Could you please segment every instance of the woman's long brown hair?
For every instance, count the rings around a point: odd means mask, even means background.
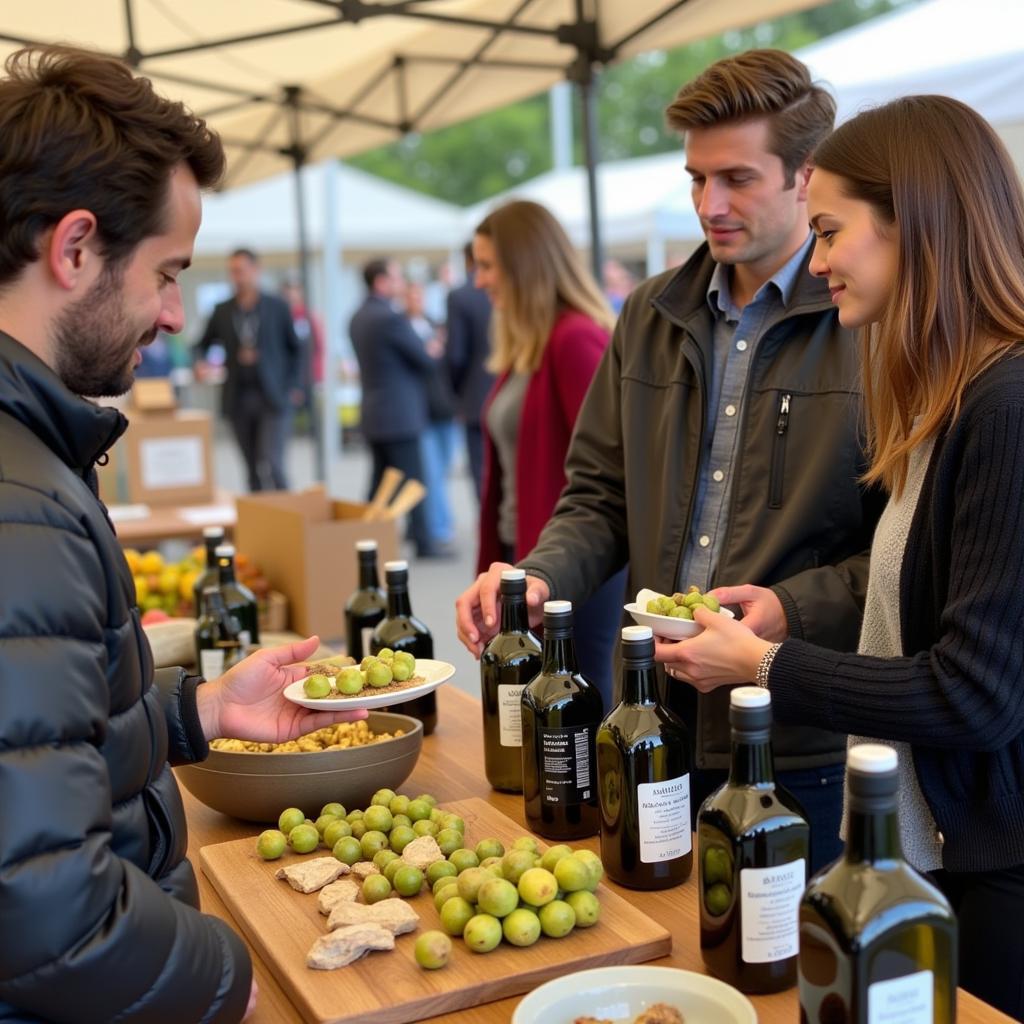
[[[864,479],[881,483],[898,496],[905,482],[910,452],[956,419],[969,382],[990,363],[1020,346],[1024,335],[1024,194],[1009,155],[991,126],[967,105],[943,96],[910,96],[862,113],[844,124],[817,148],[813,164],[840,177],[845,195],[870,203],[880,223],[897,226],[899,270],[881,320],[862,331],[864,402],[870,465]]]
[[[564,309],[579,310],[610,332],[615,318],[601,291],[555,217],[542,205],[527,200],[514,200],[492,210],[476,229],[475,233],[491,239],[504,284],[503,308],[494,315],[495,346],[488,367],[495,372],[533,373],[538,367],[558,313]]]

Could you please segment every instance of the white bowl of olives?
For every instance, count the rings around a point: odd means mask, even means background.
[[[637,624],[650,627],[656,636],[673,640],[682,640],[698,635],[704,628],[693,619],[693,610],[697,605],[730,618],[736,617],[730,609],[721,607],[713,596],[701,593],[697,587],[692,586],[684,593],[665,595],[646,588],[639,591],[634,602],[625,605],[624,610],[629,613]]]

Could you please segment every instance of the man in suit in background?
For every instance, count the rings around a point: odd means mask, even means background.
[[[233,428],[246,465],[250,491],[267,489],[288,489],[284,456],[294,407],[303,403],[303,344],[297,336],[289,307],[283,299],[260,291],[260,261],[253,251],[239,248],[228,257],[228,273],[234,293],[232,298],[216,306],[194,351],[203,360],[214,343],[224,348],[227,376],[223,386],[222,409]]]
[[[466,273],[466,282],[449,293],[447,303],[447,339],[446,356],[459,415],[464,425],[468,459],[478,500],[482,492],[483,448],[481,425],[481,410],[495,379],[485,365],[490,354],[490,329],[491,304],[486,292],[475,286],[472,247],[468,242],[464,250]]]
[[[420,443],[428,422],[426,381],[434,369],[436,355],[431,354],[406,317],[391,305],[403,296],[406,285],[399,266],[394,260],[374,259],[365,265],[363,274],[367,289],[366,299],[350,320],[349,334],[359,365],[362,391],[361,429],[372,453],[372,475],[369,492],[372,497],[386,468],[393,465],[409,478],[424,481]],[[432,557],[439,552],[433,550],[423,502],[411,511],[408,537],[414,542],[418,557]]]

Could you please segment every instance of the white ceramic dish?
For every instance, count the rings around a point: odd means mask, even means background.
[[[448,663],[431,659],[416,659],[416,675],[424,678],[422,683],[400,690],[377,690],[368,686],[358,695],[347,697],[312,699],[306,696],[303,689],[304,679],[297,680],[284,689],[285,698],[304,707],[315,710],[339,711],[388,707],[400,704],[428,694],[450,679],[455,673],[455,667]]]
[[[629,1024],[644,1010],[659,1002],[673,1006],[681,1012],[687,1024],[757,1024],[757,1016],[749,1000],[737,990],[721,981],[705,975],[668,967],[646,966],[623,966],[589,970],[567,975],[546,983],[527,995],[518,1005],[513,1013],[512,1024],[573,1024],[577,1017],[586,1016]]]
[[[637,624],[649,626],[657,637],[675,640],[685,639],[698,635],[704,628],[694,621],[645,612],[648,601],[663,595],[648,589],[643,589],[637,593],[635,601],[624,606],[625,611],[630,614]],[[729,608],[722,608],[719,614],[734,618],[734,614]]]

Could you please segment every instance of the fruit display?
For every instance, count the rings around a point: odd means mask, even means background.
[[[372,690],[397,689],[423,681],[416,676],[416,662],[413,655],[404,651],[395,652],[388,648],[383,648],[374,656],[366,656],[358,666],[354,664],[343,667],[327,664],[310,666],[315,670],[303,681],[303,692],[308,699],[342,698],[358,695],[368,688]]]
[[[676,593],[670,596],[660,595],[647,601],[645,611],[649,613],[687,620],[693,620],[693,608],[701,606],[712,612],[720,613],[720,604],[717,598],[709,594],[703,594],[697,586],[690,586],[685,594],[681,593]]]
[[[158,550],[150,550],[143,552],[130,548],[123,551],[135,584],[137,605],[142,613],[158,611],[170,616],[194,618],[194,586],[205,567],[206,556],[204,546],[198,545],[180,562],[167,562]],[[261,613],[264,609],[271,589],[268,581],[254,562],[241,552],[235,555],[236,578],[254,593],[260,603]]]

